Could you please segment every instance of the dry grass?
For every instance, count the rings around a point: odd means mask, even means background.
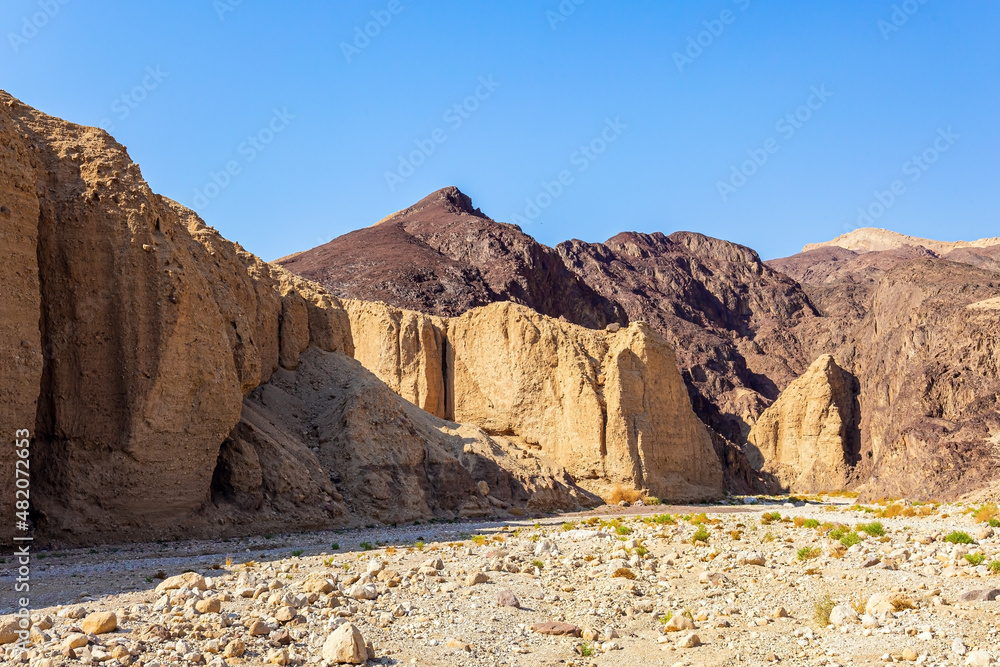
[[[611,577],[616,578],[625,578],[631,580],[636,579],[636,575],[631,569],[627,568],[618,568]]]
[[[617,485],[612,489],[611,494],[604,501],[608,504],[617,504],[623,500],[631,504],[644,498],[645,494],[642,490],[630,489],[621,485]]]
[[[996,504],[990,503],[984,505],[974,512],[973,516],[977,522],[984,523],[989,523],[991,519],[996,519],[999,512]]]
[[[844,557],[847,552],[847,548],[840,544],[836,544],[830,547],[829,552],[831,557],[839,559]]]

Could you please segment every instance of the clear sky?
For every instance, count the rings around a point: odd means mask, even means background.
[[[279,2],[224,0],[129,1],[121,0],[6,0],[0,4],[0,87],[34,107],[78,123],[105,126],[127,147],[154,190],[194,208],[224,235],[269,260],[372,223],[445,185],[458,185],[493,219],[516,222],[549,246],[571,237],[600,242],[618,232],[691,230],[749,245],[768,258],[795,253],[804,243],[828,239],[858,226],[879,226],[910,234],[951,240],[1000,236],[1000,2],[925,0],[740,0],[613,2],[606,0],[358,0]]]

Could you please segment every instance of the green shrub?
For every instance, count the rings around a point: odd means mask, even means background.
[[[799,561],[803,561],[815,558],[821,554],[821,550],[818,548],[806,546],[797,550],[797,558]]]
[[[617,534],[623,536],[628,535],[632,533],[632,529],[630,527],[623,525],[618,525],[615,529]]]
[[[943,538],[947,542],[955,544],[971,544],[975,542],[967,533],[960,531],[953,531]]]
[[[830,624],[830,614],[836,605],[836,603],[828,595],[814,605],[814,616],[817,623],[822,627],[824,627]]]
[[[860,524],[857,526],[858,530],[862,531],[871,536],[880,536],[885,535],[885,530],[883,525],[879,522],[872,522],[867,524]]]
[[[988,568],[990,572],[995,574],[1000,573],[1000,561],[995,560],[988,563]]]
[[[691,539],[692,544],[700,541],[703,542],[708,543],[710,535],[709,531],[701,524],[698,529],[694,534]]]
[[[860,543],[862,538],[855,532],[851,532],[843,535],[839,540],[842,545],[846,547],[850,547]]]
[[[360,543],[360,547],[365,551],[373,550],[374,546],[369,542],[365,541]]]
[[[533,566],[540,570],[544,568],[544,562],[540,560],[533,560],[532,563]]]
[[[291,552],[291,553],[293,557],[297,557],[301,556],[304,552],[304,550],[302,549],[296,549]]]
[[[331,549],[334,550],[339,550],[340,548],[340,546],[338,542],[334,542],[333,544],[332,542]]]
[[[981,553],[975,553],[971,554],[966,554],[964,557],[967,562],[974,566],[978,566],[982,564],[985,560],[985,555]]]
[[[781,520],[781,516],[780,512],[773,512],[769,513],[765,513],[762,515],[761,522],[763,525],[767,525],[773,522]]]
[[[806,519],[803,525],[805,528],[814,529],[818,528],[820,526],[820,522],[815,519]]]

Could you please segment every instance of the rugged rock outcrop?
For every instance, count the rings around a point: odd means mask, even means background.
[[[457,316],[469,309],[497,301],[519,302],[541,313],[598,329],[611,322],[626,323],[620,307],[598,294],[564,266],[556,251],[540,244],[515,225],[493,221],[472,206],[470,198],[452,186],[430,194],[412,206],[391,215],[371,227],[352,232],[316,248],[275,261],[291,271],[324,285],[333,295],[369,301],[384,301],[397,307],[443,316]]]
[[[761,416],[754,425],[748,437],[748,457],[756,470],[760,471],[781,491],[812,493],[846,488],[853,467],[859,459],[860,441],[858,428],[859,412],[857,401],[857,379],[838,366],[831,355],[823,355],[812,364],[806,372],[787,386],[777,399]]]
[[[458,318],[441,318],[405,311],[383,304],[347,300],[346,304],[356,342],[355,357],[387,384],[409,400],[446,419],[477,424],[497,440],[508,441],[519,448],[538,452],[566,468],[585,488],[604,494],[615,484],[647,489],[661,498],[686,501],[716,497],[721,493],[721,468],[706,427],[694,415],[671,348],[643,323],[601,332],[545,317],[526,307],[505,302],[471,310]]]
[[[961,241],[952,242],[918,238],[879,228],[858,228],[826,242],[808,244],[801,249],[803,253],[826,247],[838,247],[861,253],[884,251],[898,249],[906,246],[915,247],[923,247],[939,256],[956,249],[969,248],[983,248],[1000,245],[1000,238],[996,237],[979,239],[971,242]]]
[[[48,117],[0,92],[0,227],[5,255],[0,306],[4,375],[0,429],[11,438],[22,427],[32,431],[31,485],[32,519],[39,542],[86,543],[335,526],[365,516],[385,519],[523,507],[569,507],[593,500],[554,464],[530,466],[474,428],[436,421],[396,396],[346,356],[355,353],[348,312],[321,287],[264,262],[219,236],[192,212],[152,192],[122,146],[105,132]],[[369,498],[372,489],[424,491],[397,510]],[[294,410],[275,416],[272,404],[294,405],[323,403],[322,418]],[[12,517],[15,489],[6,484],[0,510]],[[2,472],[13,478],[13,448],[0,453]],[[479,498],[478,481],[494,482],[497,496]],[[415,430],[413,411],[431,420]],[[345,481],[341,491],[330,477],[338,472]],[[321,386],[330,393],[305,395]]]

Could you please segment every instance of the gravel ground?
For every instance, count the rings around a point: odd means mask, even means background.
[[[282,535],[214,542],[199,541],[34,553],[31,568],[32,629],[26,653],[11,642],[0,648],[3,664],[64,665],[319,665],[347,659],[374,664],[461,665],[760,665],[992,664],[1000,655],[997,635],[1000,586],[1000,548],[977,505],[857,505],[848,497],[818,497],[792,503],[768,498],[736,499],[733,504],[691,507],[602,507],[590,512],[505,522],[428,524],[347,532]],[[6,556],[0,589],[14,591],[12,559]],[[9,640],[17,619],[5,615],[0,640]],[[956,530],[966,533],[973,543],[954,543],[945,539]],[[3,595],[4,615],[13,613],[13,595]]]

